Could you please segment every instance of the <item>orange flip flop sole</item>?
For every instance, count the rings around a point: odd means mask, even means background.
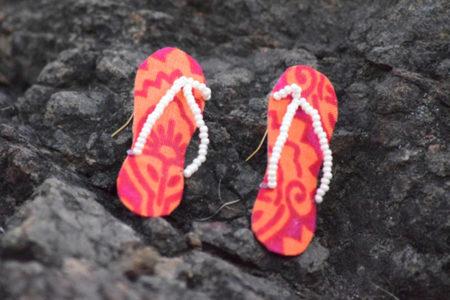
[[[277,170],[277,187],[273,189],[267,188],[267,172],[264,178],[263,185],[260,189],[254,205],[252,220],[252,229],[259,241],[270,251],[284,255],[298,255],[306,249],[313,237],[316,220],[316,209],[314,198],[317,186],[318,176],[323,159],[319,141],[313,129],[311,117],[299,108],[296,113],[291,125],[285,145],[282,151]],[[330,141],[337,118],[337,101],[334,89],[329,80],[321,73],[307,66],[295,66],[286,70],[275,86],[270,97],[268,107],[268,158],[272,153],[272,149],[280,132],[281,123],[290,101],[286,100],[275,101],[272,94],[286,86],[295,83],[302,88],[302,96],[319,112],[324,130]]]
[[[187,103],[182,91],[180,91],[166,108],[161,116],[153,126],[145,144],[142,154],[133,156],[127,156],[119,173],[117,181],[117,189],[118,195],[123,204],[136,214],[147,217],[168,215],[180,204],[184,185],[183,169],[186,149],[196,128],[194,116]],[[177,48],[164,48],[154,53],[143,62],[138,69],[135,80],[134,101],[133,146],[148,116],[152,111],[176,79],[182,76],[190,77],[204,84],[205,79],[200,65],[190,56]],[[194,89],[194,97],[202,112],[204,107],[204,101],[200,92]]]

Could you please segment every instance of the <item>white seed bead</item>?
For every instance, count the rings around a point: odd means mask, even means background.
[[[148,136],[149,132],[150,134],[151,128],[152,127],[144,127],[141,132],[142,133],[146,136]]]
[[[154,110],[152,114],[154,116],[152,116],[155,120],[159,118],[162,114],[163,113],[163,109],[161,108],[158,109],[158,108]]]
[[[324,156],[331,156],[332,154],[331,150],[327,150],[323,151]]]
[[[330,179],[332,178],[332,174],[330,173],[325,173],[323,176],[323,178]]]
[[[204,144],[200,144],[199,147],[199,149],[203,149],[207,150],[208,146]]]
[[[185,169],[183,173],[184,177],[188,178],[191,177],[192,173],[193,172],[189,169]]]
[[[206,160],[206,156],[200,155],[199,154],[198,158],[201,163],[205,162]]]
[[[329,186],[325,184],[321,186],[322,190],[325,192],[327,192],[329,190]]]
[[[322,188],[318,188],[320,189],[317,189],[316,193],[317,195],[322,196],[326,193],[325,192]]]
[[[324,167],[323,170],[323,172],[328,173],[332,172],[331,171],[331,167]]]
[[[208,132],[208,127],[204,125],[199,128],[200,132]]]
[[[154,113],[156,111],[154,110],[153,112],[149,114],[146,121],[150,122],[149,121],[155,122],[157,119],[157,118]]]
[[[200,127],[205,126],[205,123],[202,119],[197,121],[196,120],[196,124],[199,129]]]
[[[152,128],[156,122],[156,120],[152,120],[154,119],[150,120],[147,120],[145,124],[145,128],[144,126],[143,130],[147,130],[151,131]]]
[[[156,120],[154,118],[152,115],[153,114],[149,114],[144,124],[143,129],[148,128],[150,129]],[[151,123],[152,121],[153,123]]]
[[[200,139],[204,139],[208,138],[208,134],[205,132],[201,132],[199,135]]]
[[[272,189],[275,188],[276,188],[276,182],[268,182],[268,187]]]
[[[272,156],[269,160],[269,164],[277,164],[278,160],[278,159]]]
[[[188,104],[191,106],[196,104],[195,99],[193,98],[187,97],[186,99]]]
[[[200,149],[198,152],[199,155],[206,155],[207,154],[207,150],[205,149]]]
[[[273,165],[269,164],[269,168],[270,166],[273,170],[277,170],[278,169],[278,165],[276,164],[271,164]]]
[[[269,176],[276,176],[277,175],[276,171],[272,170],[269,170],[268,173]]]
[[[210,141],[208,138],[201,138],[201,143],[207,145],[211,142]]]
[[[161,98],[160,103],[168,104],[171,100],[171,98],[166,94]]]
[[[321,127],[318,127],[314,128],[314,131],[316,135],[317,135],[323,132],[322,128]]]
[[[170,89],[169,89],[166,94],[168,98],[172,100],[175,96],[177,92],[176,90]]]
[[[328,185],[330,183],[330,179],[324,178],[321,179],[321,184]]]
[[[325,166],[323,167],[330,167],[331,169],[332,165],[332,162],[330,161],[324,161],[323,165]]]
[[[325,138],[327,137],[325,132],[322,132],[318,134],[318,136],[320,139]]]
[[[165,105],[160,104],[162,103],[158,103],[155,107],[152,113],[154,114],[158,112],[162,112],[165,106]]]
[[[146,140],[147,139],[143,136],[140,136],[137,138],[137,142],[144,144]]]
[[[319,204],[320,203],[322,203],[323,199],[323,197],[318,195],[316,195],[315,198],[315,202]]]

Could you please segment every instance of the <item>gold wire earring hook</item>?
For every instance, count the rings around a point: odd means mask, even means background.
[[[134,116],[133,112],[131,115],[124,125],[123,125],[111,135],[112,138],[116,136],[118,134],[129,125],[132,120]]]
[[[266,130],[263,137],[260,142],[256,150],[248,157],[246,157],[248,158],[244,161],[247,162],[254,157],[261,148],[267,136],[268,132],[268,130]]]

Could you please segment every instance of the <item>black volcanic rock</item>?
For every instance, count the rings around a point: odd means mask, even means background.
[[[84,0],[0,1],[0,299],[447,299],[450,292],[450,206],[450,61],[450,4],[444,0],[426,1],[406,0],[358,1],[171,0],[167,1],[107,0]],[[316,235],[306,252],[298,257],[282,257],[268,252],[255,239],[250,228],[251,209],[266,167],[266,152],[263,148],[248,164],[244,160],[255,149],[265,131],[267,95],[282,72],[293,64],[309,64],[325,74],[335,86],[339,105],[339,118],[331,144],[335,163],[332,185],[318,211]],[[133,87],[136,68],[149,54],[164,46],[175,46],[189,53],[201,64],[213,96],[204,109],[211,141],[208,159],[196,174],[185,181],[183,202],[169,218],[142,219],[127,210],[117,198],[114,183],[131,141],[130,127],[113,139],[110,135],[127,120],[133,109]],[[195,156],[198,140],[194,137],[187,153],[187,162]],[[239,200],[205,222],[224,202]]]

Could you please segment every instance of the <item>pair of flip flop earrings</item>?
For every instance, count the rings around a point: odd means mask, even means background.
[[[331,178],[332,156],[329,143],[337,118],[337,101],[333,86],[324,75],[307,66],[293,66],[286,70],[278,81],[270,95],[268,107],[268,167],[254,206],[252,218],[252,229],[259,241],[270,251],[284,255],[298,255],[306,249],[313,237],[316,219],[316,203],[320,203],[328,189]],[[164,48],[154,53],[143,62],[138,69],[135,81],[134,103],[133,142],[117,179],[118,196],[125,206],[138,215],[149,217],[168,215],[178,206],[182,198],[184,179],[195,173],[206,158],[209,141],[208,130],[202,115],[205,103],[211,96],[211,90],[206,87],[202,69],[192,57],[177,48]],[[184,158],[187,146],[196,128],[200,131],[200,143],[197,157],[184,169]],[[322,176],[318,187],[318,175],[323,161]]]

